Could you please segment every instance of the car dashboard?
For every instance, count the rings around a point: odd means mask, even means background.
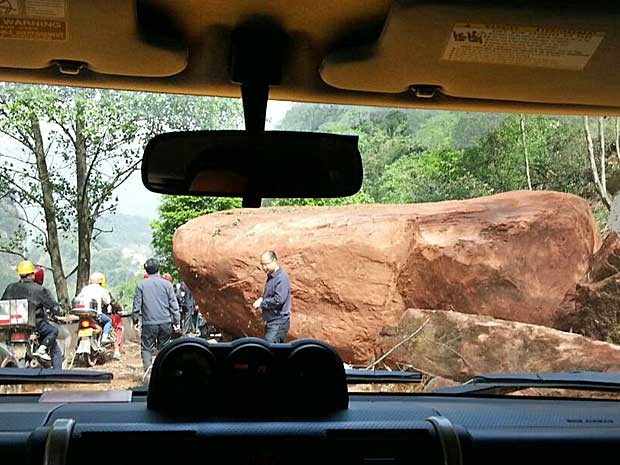
[[[620,450],[620,402],[608,399],[531,398],[516,396],[469,396],[432,393],[407,394],[385,393],[347,393],[341,361],[328,345],[310,339],[287,344],[271,344],[251,338],[228,344],[210,345],[195,339],[171,342],[156,359],[148,389],[97,393],[46,392],[41,395],[8,395],[0,397],[0,455],[5,463],[52,464],[131,464],[193,461],[239,464],[333,463],[354,464],[453,464],[594,463],[612,460]]]
[[[224,460],[228,463],[292,463],[401,464],[409,463],[450,464],[596,463],[609,460],[620,451],[620,408],[616,401],[567,400],[511,397],[503,398],[456,398],[426,395],[351,394],[348,410],[316,417],[233,418],[220,416],[195,420],[174,419],[148,409],[144,395],[135,394],[129,403],[38,403],[38,396],[7,396],[0,402],[0,452],[4,463],[109,463],[124,464],[161,463],[178,460]],[[208,398],[196,401],[209,403]]]

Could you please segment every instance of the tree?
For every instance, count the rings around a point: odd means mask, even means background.
[[[599,118],[599,126],[600,154],[600,165],[597,165],[596,158],[595,148],[589,123],[589,118],[585,115],[583,120],[584,126],[584,131],[587,147],[588,157],[595,187],[601,201],[608,211],[611,207],[612,200],[607,190],[606,181],[606,152],[605,139],[604,122],[603,118]]]
[[[25,246],[24,242],[25,238],[24,232],[15,218],[17,212],[13,206],[4,199],[0,201],[0,292],[5,289],[8,284],[15,281],[17,277],[13,269],[14,264],[25,256]]]
[[[520,122],[521,136],[523,148],[525,169],[526,176],[528,189],[531,191],[532,190],[532,186],[530,170],[529,161],[527,141],[525,121],[525,115],[521,114],[520,117]]]
[[[170,196],[164,195],[159,208],[159,218],[151,223],[152,234],[153,238],[152,245],[156,255],[160,260],[162,272],[169,272],[176,280],[181,278],[174,264],[172,257],[172,240],[175,230],[192,219],[209,213],[241,207],[241,199],[233,198],[200,197],[190,196]]]
[[[240,104],[224,99],[201,99],[184,96],[158,95],[99,90],[15,85],[2,85],[0,131],[19,145],[21,151],[0,154],[4,162],[0,170],[0,182],[4,183],[9,196],[21,209],[19,220],[27,225],[49,255],[57,294],[62,303],[68,303],[67,278],[77,272],[77,290],[86,283],[90,272],[92,240],[105,231],[96,226],[102,215],[115,211],[118,202],[113,192],[127,180],[139,166],[144,143],[154,134],[168,130],[216,128],[223,124],[239,127],[242,121]],[[61,252],[61,237],[76,237],[78,251],[77,262],[71,271],[67,271]]]
[[[463,167],[462,159],[464,151],[444,148],[431,150],[418,154],[402,158],[387,168],[380,182],[379,198],[382,203],[411,203],[463,199],[486,195],[493,193],[492,189]]]

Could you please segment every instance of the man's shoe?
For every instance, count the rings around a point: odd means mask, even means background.
[[[110,338],[108,334],[104,334],[101,339],[101,344],[104,345],[110,342]]]
[[[116,351],[113,355],[113,359],[118,360],[122,359],[121,358],[121,356],[120,352]]]
[[[48,362],[52,360],[50,356],[47,352],[47,347],[43,345],[40,345],[36,352],[33,355],[38,358],[42,360],[48,361]]]

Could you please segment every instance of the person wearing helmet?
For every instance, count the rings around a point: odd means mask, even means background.
[[[152,362],[153,354],[160,349],[171,339],[173,331],[178,332],[180,323],[179,306],[171,283],[159,275],[160,264],[156,258],[149,258],[144,265],[145,270],[148,274],[148,279],[141,280],[136,286],[133,304],[132,320],[135,328],[137,329],[140,317],[142,318],[141,343],[141,353],[143,365],[145,372],[150,368]]]
[[[55,311],[59,308],[59,304],[54,300],[49,292],[42,285],[35,281],[36,268],[30,261],[24,260],[18,264],[17,269],[20,280],[7,286],[2,296],[1,300],[9,300],[26,299],[35,309],[35,320],[36,330],[39,334],[40,342],[38,349],[33,355],[45,361],[51,361],[54,369],[62,369],[62,355],[56,341],[58,334],[58,329],[49,322],[46,310]]]
[[[44,268],[38,265],[35,265],[34,280],[36,282],[42,286],[43,286],[45,277]]]
[[[65,344],[66,340],[70,341],[71,335],[70,331],[66,327],[57,325],[54,321],[50,321],[51,325],[58,329],[58,334],[56,342],[57,343],[50,348],[50,354],[52,358],[52,366],[62,368],[63,353],[58,345]],[[42,286],[44,285],[45,275],[44,267],[39,265],[35,265],[34,281]],[[48,318],[61,315],[63,313],[59,305],[55,308],[44,308]],[[43,287],[44,291],[48,294],[48,301],[55,301],[49,289]]]
[[[105,288],[106,283],[105,276],[99,272],[93,272],[90,277],[88,285],[84,287],[76,298],[92,304],[97,313],[97,319],[103,326],[102,345],[110,341],[110,333],[113,327],[112,320],[107,313],[112,301],[110,294]]]

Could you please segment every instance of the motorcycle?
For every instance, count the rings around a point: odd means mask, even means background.
[[[36,329],[33,309],[29,307],[27,299],[8,301],[0,301],[0,343],[3,347],[0,367],[35,368],[52,368],[52,360],[44,360],[35,355],[40,345],[39,335]],[[58,324],[60,320],[50,316],[50,322],[60,330],[57,341],[64,361],[70,335],[68,331]]]
[[[210,343],[214,343],[221,342],[223,338],[221,332],[214,326],[209,323],[199,314],[198,319],[198,327],[199,337],[206,340]]]
[[[79,318],[77,328],[76,347],[70,367],[77,361],[88,367],[94,367],[97,363],[102,364],[111,359],[115,351],[116,343],[116,330],[110,331],[108,340],[104,343],[102,340],[103,336],[103,325],[98,321],[97,316],[96,303],[90,302],[87,303],[76,299],[73,306],[71,313]]]

